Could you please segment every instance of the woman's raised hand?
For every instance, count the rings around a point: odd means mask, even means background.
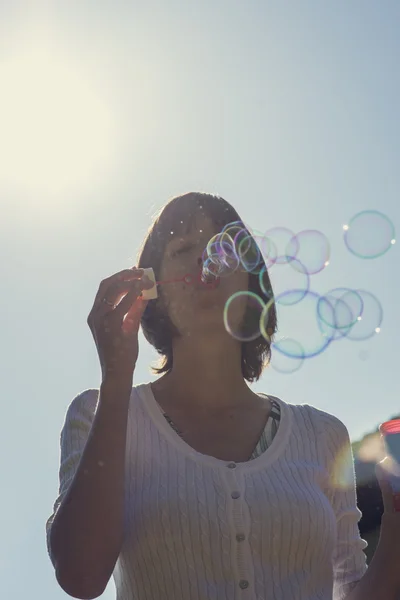
[[[119,272],[103,280],[100,284],[92,309],[89,314],[87,321],[94,338],[99,357],[103,379],[107,376],[126,377],[132,378],[138,355],[138,332],[141,318],[148,302],[142,298],[142,291],[153,287],[153,283],[143,274],[143,269],[130,268]]]

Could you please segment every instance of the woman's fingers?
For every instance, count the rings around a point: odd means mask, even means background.
[[[115,318],[120,319],[122,323],[124,317],[129,311],[133,305],[141,296],[143,290],[147,289],[151,289],[153,286],[152,282],[146,277],[141,279],[130,283],[129,289],[128,291],[116,306],[113,311]]]
[[[133,333],[137,334],[139,329],[140,322],[143,314],[149,301],[143,299],[140,295],[133,303],[126,314],[123,320],[122,327],[123,332],[128,335]]]
[[[95,298],[91,313],[97,312],[97,310],[105,307],[110,309],[110,305],[102,301],[105,299],[115,306],[122,296],[125,291],[129,290],[129,282],[140,279],[143,274],[143,269],[137,269],[133,268],[123,270],[105,279],[100,283],[98,291]]]

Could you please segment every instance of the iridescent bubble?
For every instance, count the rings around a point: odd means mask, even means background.
[[[225,248],[233,249],[234,245],[234,241],[227,233],[223,232],[224,233],[219,233],[213,236],[209,241],[206,248],[208,256],[217,255],[222,259],[225,255]]]
[[[218,255],[211,255],[203,262],[202,273],[202,278],[207,278],[212,276],[217,277],[221,277],[225,274],[226,268],[225,264]]]
[[[268,270],[268,274],[270,279],[273,292],[278,299],[276,302],[284,304],[295,304],[303,299],[309,289],[310,283],[310,277],[305,268],[296,258],[292,258],[290,262],[281,264],[277,263],[271,266]],[[266,269],[263,269],[259,275],[260,287],[266,295],[271,295],[271,290],[267,290],[267,284]],[[283,295],[290,290],[291,294]]]
[[[354,324],[346,336],[349,339],[353,341],[362,341],[370,338],[381,332],[381,326],[383,318],[383,309],[378,299],[371,292],[364,290],[356,290],[358,294],[361,298],[363,303],[363,309],[361,317]]]
[[[292,247],[289,254],[287,252],[287,248],[289,244],[295,237],[294,232],[287,228],[283,227],[277,227],[269,229],[265,232],[264,236],[268,241],[272,250],[276,253],[273,262],[279,264],[283,264],[295,257],[297,257],[297,252],[298,248]],[[295,245],[295,240],[291,246]],[[271,253],[271,260],[273,255]]]
[[[202,259],[203,265],[203,271],[205,275],[214,274],[219,277],[228,275],[235,271],[239,264],[239,259],[235,252],[233,239],[225,232],[222,232],[212,237],[209,241],[203,253]]]
[[[235,250],[234,246],[227,243],[228,242],[223,242],[221,246],[222,257],[225,264],[227,268],[227,273],[232,273],[237,270],[240,264],[240,260]]]
[[[247,291],[239,291],[232,295],[225,304],[223,316],[224,324],[226,331],[236,339],[241,342],[245,342],[254,340],[260,336],[260,318],[265,305],[261,298],[257,294]],[[243,311],[245,307],[245,315],[243,319]]]
[[[320,327],[317,312],[318,301],[322,297],[314,291],[308,290],[300,302],[292,302],[291,296],[298,297],[298,291],[288,291],[275,297],[277,313],[278,330],[274,344],[286,339],[294,340],[298,345],[296,350],[295,344],[280,345],[280,351],[290,358],[310,358],[316,356],[325,350],[333,339],[335,331],[326,326],[323,332]],[[266,305],[261,316],[260,325],[260,330],[265,339],[269,339],[265,324],[268,323],[268,315],[274,300],[270,300]]]
[[[322,331],[330,333],[332,329],[336,330],[333,338],[338,339],[347,335],[355,323],[362,318],[364,306],[361,295],[357,291],[346,288],[336,288],[331,290],[318,300],[317,313]]]
[[[247,234],[239,240],[238,247],[238,254],[242,265],[245,270],[250,273],[258,274],[263,267],[263,259],[261,251],[252,235]]]
[[[304,350],[298,342],[292,339],[286,338],[272,344],[271,353],[271,359],[270,364],[273,369],[284,374],[290,374],[300,369],[304,362]],[[293,358],[292,355],[296,355],[300,358]]]
[[[246,231],[246,228],[242,221],[235,221],[225,225],[222,229],[221,233],[226,233],[233,239],[235,239],[235,236],[242,231]]]
[[[307,271],[310,275],[318,273],[328,266],[330,257],[330,245],[326,236],[321,232],[317,230],[303,230],[291,239],[286,249],[286,254],[290,257],[296,257],[300,263]]]
[[[266,237],[261,231],[253,230],[252,234],[251,234],[261,253],[261,257],[267,267],[271,266],[276,263],[277,255],[277,249],[270,238]],[[260,267],[263,268],[263,265]]]
[[[395,229],[393,224],[389,218],[381,212],[374,210],[367,210],[356,214],[347,224],[343,226],[344,234],[344,241],[348,250],[358,257],[366,259],[371,259],[376,258],[386,253],[395,243]]]

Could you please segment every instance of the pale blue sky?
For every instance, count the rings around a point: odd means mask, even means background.
[[[342,241],[342,225],[361,209],[378,209],[389,215],[399,230],[399,73],[398,69],[400,4],[396,1],[303,1],[171,0],[167,2],[30,2],[0,4],[0,123],[3,134],[0,143],[0,174],[2,273],[2,386],[0,457],[2,471],[0,573],[0,597],[10,600],[56,600],[67,597],[58,587],[46,552],[44,526],[57,493],[60,431],[68,404],[79,391],[100,384],[99,362],[86,320],[101,278],[131,265],[155,210],[172,196],[194,189],[219,193],[234,205],[247,223],[264,231],[275,226],[321,229],[329,238],[332,247],[331,264],[318,278],[318,290],[348,285],[369,290],[378,296],[385,311],[381,334],[366,342],[343,341],[310,361],[291,377],[268,371],[254,389],[279,396],[291,403],[309,403],[342,418],[354,440],[399,411],[398,342],[399,320],[399,254],[396,246],[380,259],[366,262],[349,254]],[[156,356],[142,338],[135,383],[150,380],[149,365]],[[114,585],[110,583],[103,598],[114,599]]]

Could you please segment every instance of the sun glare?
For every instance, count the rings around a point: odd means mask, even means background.
[[[99,178],[103,180],[115,162],[116,152],[116,130],[115,115],[108,104],[104,93],[91,82],[79,64],[73,64],[66,53],[56,47],[41,45],[40,37],[37,44],[34,39],[28,48],[21,48],[16,42],[14,47],[19,50],[0,59],[0,77],[2,88],[0,103],[0,184],[23,193],[37,193],[54,196],[93,185]]]

